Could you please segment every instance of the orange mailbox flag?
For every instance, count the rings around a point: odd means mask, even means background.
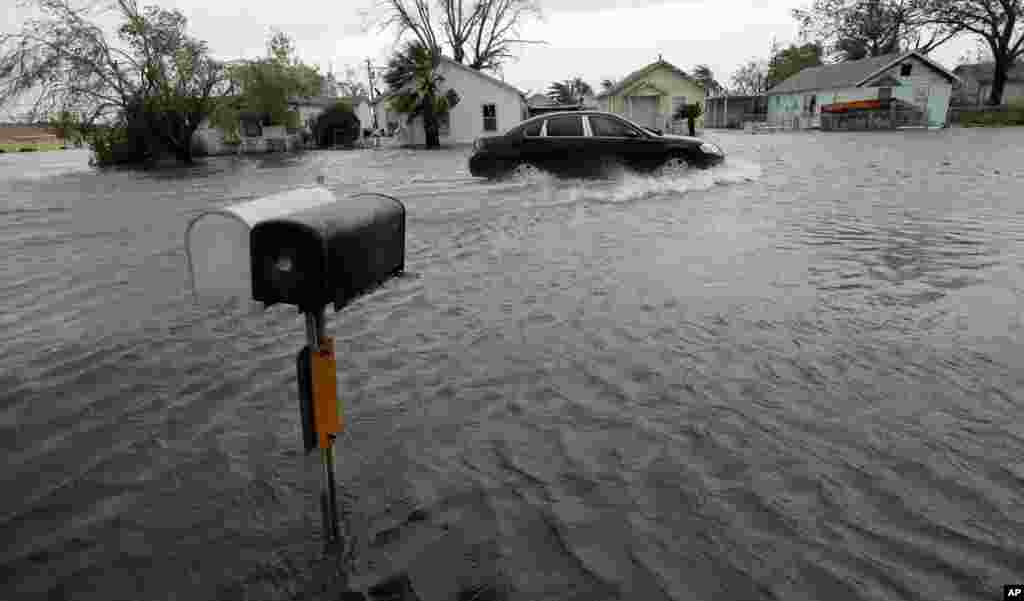
[[[320,348],[315,352],[311,353],[312,389],[314,417],[319,445],[321,449],[329,448],[331,444],[331,437],[341,432],[342,428],[341,412],[337,396],[337,383],[336,360],[334,349],[334,341],[332,337],[323,337]]]

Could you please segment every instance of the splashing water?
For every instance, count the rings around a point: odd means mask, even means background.
[[[498,184],[504,188],[512,189],[519,188],[524,198],[533,197],[537,201],[530,204],[537,207],[567,205],[583,202],[612,203],[627,203],[649,198],[664,196],[676,196],[710,189],[718,185],[740,184],[760,179],[762,174],[761,166],[754,162],[736,159],[722,165],[707,169],[694,169],[682,174],[673,176],[657,176],[624,171],[611,178],[596,180],[560,179],[549,174],[542,174],[531,178]]]

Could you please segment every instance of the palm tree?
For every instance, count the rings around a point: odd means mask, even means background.
[[[399,92],[391,102],[392,108],[398,112],[407,113],[409,124],[417,117],[422,116],[427,148],[440,148],[440,140],[438,116],[446,112],[458,103],[459,97],[454,89],[442,95],[440,89],[444,79],[437,70],[441,59],[440,48],[429,49],[419,42],[410,42],[390,59],[384,78],[390,89]]]
[[[715,79],[712,71],[706,64],[696,65],[696,67],[693,72],[695,78],[701,85],[709,95],[714,95],[723,91],[723,86]]]
[[[582,97],[593,93],[591,86],[579,77],[577,77],[561,82],[553,82],[548,90],[547,95],[555,104],[574,104],[581,101]]]

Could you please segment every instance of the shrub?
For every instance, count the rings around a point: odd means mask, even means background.
[[[38,151],[38,148],[34,147],[24,146],[26,147],[21,147],[19,148],[19,152],[34,152]]]
[[[317,117],[314,129],[314,134],[317,146],[323,148],[336,144],[351,146],[359,136],[360,122],[348,104],[340,102]]]

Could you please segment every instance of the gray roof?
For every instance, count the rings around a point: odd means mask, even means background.
[[[480,70],[473,69],[450,58],[446,57],[442,57],[442,61],[447,63],[452,66],[473,74],[484,80],[504,88],[517,94],[524,103],[525,101],[523,92],[514,86],[488,74]]]
[[[987,62],[985,63],[970,64],[960,65],[953,70],[959,76],[972,79],[981,83],[989,83],[993,80],[994,72],[994,62]],[[1008,81],[1024,81],[1024,61],[1016,63],[1009,71],[1008,76]]]
[[[860,86],[870,78],[880,73],[894,64],[911,56],[915,56],[934,69],[940,72],[952,80],[956,80],[956,76],[920,53],[911,51],[903,54],[895,53],[853,61],[849,61],[804,69],[767,91],[768,94],[786,93]]]
[[[890,63],[899,59],[900,55],[895,53],[886,55],[822,66],[805,68],[769,90],[768,93],[782,93],[821,89],[828,89],[844,87],[854,87],[861,81]]]

